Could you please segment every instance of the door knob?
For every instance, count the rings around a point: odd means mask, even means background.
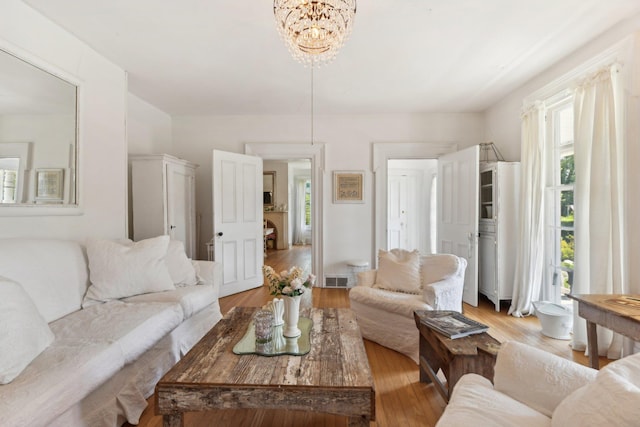
[[[219,232],[218,231],[217,236],[222,237],[223,236],[223,232]]]
[[[176,226],[174,225],[170,225],[170,229],[172,230],[176,228]]]

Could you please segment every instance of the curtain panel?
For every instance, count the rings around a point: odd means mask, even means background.
[[[541,103],[537,103],[522,115],[522,125],[521,170],[520,199],[520,215],[518,231],[518,237],[519,247],[516,265],[512,303],[509,309],[508,313],[516,317],[533,314],[532,302],[539,297],[543,279],[544,257],[544,195],[546,170],[544,128],[544,108]]]
[[[574,108],[574,125],[576,179],[574,199],[575,205],[575,267],[572,294],[608,294],[625,293],[626,273],[625,257],[624,186],[625,163],[624,159],[623,94],[619,76],[619,66],[615,65],[602,70],[582,83],[576,90]],[[598,327],[598,342],[600,355],[615,358],[620,357],[622,338],[608,330]],[[572,347],[578,350],[586,349],[587,339],[586,321],[579,317],[574,304],[574,331]]]

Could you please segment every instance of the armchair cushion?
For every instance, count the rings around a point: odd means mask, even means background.
[[[378,270],[376,280],[377,284],[380,288],[397,291],[417,294],[421,292],[420,271],[420,255],[418,251],[408,251],[400,249],[394,249],[390,251],[379,250],[378,257]]]

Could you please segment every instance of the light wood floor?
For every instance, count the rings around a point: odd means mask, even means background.
[[[434,426],[441,415],[446,404],[433,387],[419,382],[419,371],[417,365],[407,357],[370,341],[364,340],[376,388],[376,420],[371,426]],[[500,341],[515,340],[529,344],[588,366],[588,359],[581,353],[572,351],[567,341],[554,340],[541,335],[539,322],[536,317],[516,318],[506,315],[508,305],[501,307],[501,312],[496,312],[492,303],[481,298],[478,308],[465,305],[463,314],[490,326],[489,333]],[[340,427],[348,425],[345,417],[289,411],[285,413],[266,410],[227,410],[188,414],[185,418],[185,425],[194,427],[217,426],[237,426],[292,427],[305,426]],[[308,270],[311,261],[308,247],[295,247],[290,251],[270,251],[264,263],[279,271],[294,265],[299,265]],[[224,315],[233,306],[261,306],[271,299],[265,287],[252,290],[220,299],[221,309]],[[344,289],[313,288],[313,306],[318,307],[349,307],[348,291]],[[142,415],[139,425],[145,427],[162,427],[162,418],[154,415],[153,396],[149,400],[149,406]],[[601,367],[608,362],[601,357]]]

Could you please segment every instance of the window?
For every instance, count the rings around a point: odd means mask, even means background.
[[[310,228],[311,226],[311,181],[307,179],[304,183],[304,210],[305,214],[304,221],[305,227]]]
[[[547,257],[545,280],[548,287],[543,291],[549,299],[558,302],[565,300],[567,294],[571,292],[573,281],[575,243],[574,238],[574,192],[575,176],[574,153],[574,115],[573,102],[572,98],[566,98],[548,109],[546,118],[548,142],[551,155],[549,173],[547,181],[547,208],[545,221],[547,229],[546,253]]]

